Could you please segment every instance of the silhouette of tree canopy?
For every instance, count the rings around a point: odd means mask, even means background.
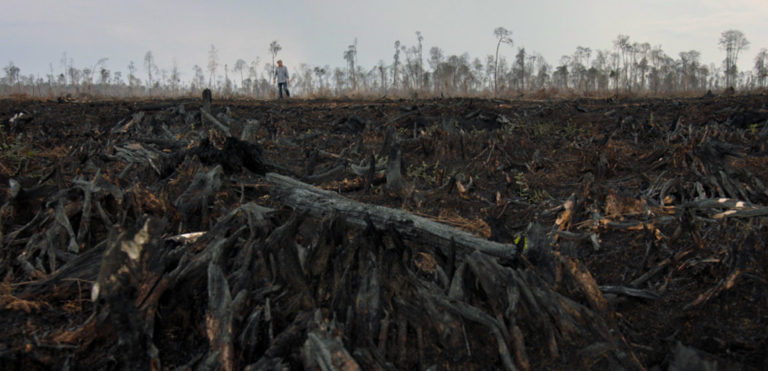
[[[423,33],[416,31],[413,46],[396,39],[390,64],[381,59],[375,66],[367,67],[358,64],[359,47],[357,37],[342,53],[344,67],[320,66],[293,60],[290,64],[294,96],[326,96],[350,94],[376,96],[489,96],[512,97],[523,95],[602,96],[619,93],[653,95],[672,94],[696,94],[733,87],[745,90],[763,88],[768,84],[768,53],[764,47],[755,55],[753,68],[740,71],[737,67],[739,58],[751,45],[740,30],[723,31],[717,43],[726,54],[722,64],[703,62],[699,50],[688,50],[677,53],[677,58],[671,56],[659,46],[632,40],[629,35],[618,34],[609,48],[603,49],[579,45],[571,54],[564,54],[557,63],[551,64],[530,46],[519,45],[513,53],[502,48],[502,44],[513,45],[512,31],[504,27],[497,27],[492,31],[495,42],[493,52],[479,58],[463,54],[449,54],[438,46],[431,46],[425,54]],[[59,61],[60,70],[56,71],[52,62],[47,76],[24,75],[21,68],[9,61],[0,80],[0,95],[21,93],[42,96],[54,96],[68,94],[85,94],[111,96],[166,96],[195,95],[207,86],[217,94],[264,98],[274,95],[272,80],[276,58],[284,48],[274,39],[267,47],[272,62],[262,64],[260,57],[238,58],[231,64],[220,60],[218,49],[212,43],[208,51],[207,73],[196,63],[188,75],[180,71],[175,61],[170,69],[158,67],[154,53],[148,50],[143,58],[145,79],[140,78],[136,65],[132,60],[127,66],[127,74],[107,68],[108,58],[101,58],[94,64],[78,68],[73,59],[64,53]],[[230,68],[239,78],[229,79]],[[223,76],[217,74],[221,65],[225,66]]]

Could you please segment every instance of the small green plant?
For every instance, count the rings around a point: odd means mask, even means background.
[[[0,160],[7,164],[13,164],[17,167],[21,166],[23,163],[38,157],[38,152],[28,146],[28,144],[23,142],[21,136],[17,136],[14,138],[10,137],[5,131],[5,127],[0,124]]]
[[[526,251],[528,247],[528,240],[526,236],[516,235],[514,241],[513,241],[515,245],[519,248],[522,248],[522,251]]]
[[[519,189],[519,195],[532,203],[537,203],[546,200],[554,199],[546,190],[542,189],[534,189],[529,185],[525,176],[522,172],[518,172],[515,176],[515,182]]]
[[[541,122],[534,124],[531,128],[533,136],[536,137],[550,136],[558,132],[558,126],[554,122],[550,121],[544,121],[546,122]]]
[[[432,165],[427,164],[426,162],[422,161],[422,163],[415,165],[409,165],[406,171],[407,176],[412,179],[420,179],[429,184],[433,184],[437,182],[438,176],[441,170],[439,166],[439,161]]]
[[[568,138],[572,138],[576,136],[581,134],[581,129],[575,125],[575,123],[570,119],[568,119],[563,129],[564,129],[564,135]]]

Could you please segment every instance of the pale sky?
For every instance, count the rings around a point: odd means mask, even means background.
[[[740,70],[752,69],[754,58],[761,48],[768,48],[768,0],[461,0],[313,0],[281,1],[209,0],[0,0],[0,65],[5,66],[11,61],[20,68],[23,75],[36,74],[45,77],[51,63],[56,74],[62,72],[61,59],[64,52],[80,68],[94,65],[100,58],[109,58],[104,66],[113,71],[122,71],[125,78],[129,61],[135,62],[140,77],[144,78],[143,57],[151,50],[159,68],[169,70],[175,61],[187,82],[193,77],[192,66],[197,64],[207,72],[208,52],[212,43],[219,50],[219,64],[232,67],[237,59],[261,60],[260,70],[269,59],[268,44],[276,39],[283,48],[279,56],[293,72],[302,63],[318,66],[344,67],[343,51],[358,38],[358,64],[368,69],[380,61],[391,64],[396,40],[409,47],[417,44],[415,32],[420,31],[423,36],[425,60],[432,45],[440,47],[446,55],[466,53],[485,62],[485,57],[495,51],[493,29],[502,26],[512,31],[513,47],[503,46],[500,53],[509,60],[513,59],[518,47],[525,47],[527,52],[541,53],[550,65],[557,65],[562,55],[572,55],[577,46],[609,50],[618,34],[628,35],[631,42],[649,42],[652,46],[661,45],[667,54],[677,59],[681,51],[696,50],[701,51],[701,62],[721,64],[725,53],[717,47],[720,34],[727,29],[741,30],[750,42],[750,48],[740,55]]]

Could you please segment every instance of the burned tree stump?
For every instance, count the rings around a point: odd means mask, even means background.
[[[210,114],[211,110],[212,98],[212,94],[210,89],[204,89],[202,93],[202,111]]]

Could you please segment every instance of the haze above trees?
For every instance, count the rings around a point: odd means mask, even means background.
[[[669,55],[659,46],[631,40],[628,35],[618,35],[609,48],[600,50],[578,45],[572,53],[563,55],[557,63],[549,63],[539,54],[521,45],[515,48],[513,31],[497,26],[487,42],[492,53],[481,59],[467,54],[447,55],[440,47],[432,47],[425,53],[422,33],[417,31],[414,45],[408,46],[399,40],[394,42],[394,51],[389,63],[382,58],[375,66],[363,66],[358,63],[358,43],[356,38],[339,54],[344,66],[317,66],[297,61],[288,64],[293,91],[304,97],[364,96],[379,97],[489,96],[512,97],[537,95],[596,96],[609,94],[678,95],[698,94],[708,90],[716,91],[731,87],[742,90],[765,89],[768,78],[768,52],[764,47],[756,53],[752,69],[742,71],[736,66],[750,45],[745,35],[739,30],[724,30],[717,42],[724,54],[722,63],[703,63],[700,52],[693,50],[681,52],[676,56]],[[155,52],[147,50],[143,59],[143,71],[139,72],[133,60],[128,64],[126,77],[121,71],[111,71],[106,66],[108,57],[80,68],[64,53],[56,69],[52,62],[46,76],[22,74],[22,68],[9,61],[0,80],[0,95],[25,94],[30,96],[47,97],[66,95],[84,95],[114,97],[168,97],[198,95],[201,90],[209,88],[218,96],[272,98],[276,90],[271,82],[275,63],[283,49],[278,40],[274,40],[263,50],[269,55],[265,64],[258,55],[249,59],[240,58],[230,64],[220,60],[218,48],[212,44],[208,50],[207,73],[198,64],[185,74],[175,64],[164,68],[156,65]]]

